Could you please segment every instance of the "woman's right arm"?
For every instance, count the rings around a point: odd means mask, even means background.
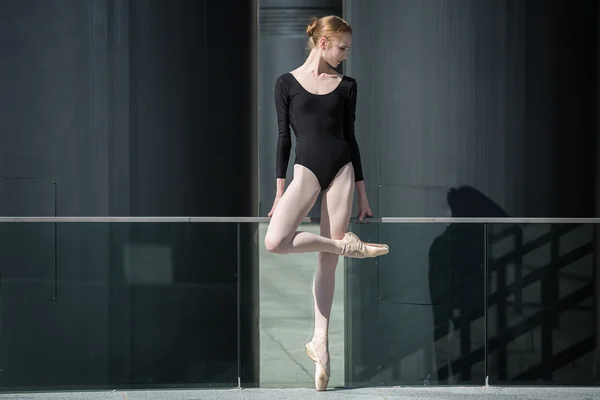
[[[291,148],[291,139],[289,123],[289,99],[286,84],[280,76],[276,82],[274,96],[277,114],[278,126],[278,137],[276,161],[276,194],[273,205],[267,216],[272,217],[276,207],[285,190],[285,181]]]
[[[276,185],[276,195],[277,197],[281,197],[283,194],[285,190],[285,179],[279,178],[277,178]]]
[[[287,86],[280,76],[276,82],[274,94],[278,125],[278,136],[276,166],[277,188],[277,195],[281,196],[285,189],[285,181],[291,149],[291,140],[289,118],[289,100]]]

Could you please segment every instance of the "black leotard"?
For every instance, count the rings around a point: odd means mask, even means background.
[[[300,164],[314,173],[320,184],[322,191],[327,189],[340,169],[347,163],[352,162],[356,181],[363,181],[363,176],[359,150],[354,133],[354,126],[357,95],[357,84],[353,78],[343,76],[341,82],[332,92],[321,95],[308,92],[290,72],[277,77],[275,88],[275,101],[279,128],[276,166],[278,178],[285,178],[291,149],[290,124],[294,132],[297,140],[295,164]]]

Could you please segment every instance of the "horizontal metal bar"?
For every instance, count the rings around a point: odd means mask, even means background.
[[[201,223],[268,223],[271,218],[267,217],[76,217],[0,217],[0,223],[23,223],[32,222],[41,223],[45,222],[66,223],[74,222],[79,223]],[[453,223],[496,224],[552,224],[559,223],[594,224],[600,223],[600,218],[518,218],[468,218],[446,217],[382,217],[380,218],[366,218],[360,223],[395,224],[435,224],[440,223],[449,224]],[[320,223],[320,218],[316,217],[304,218],[303,223]],[[350,223],[359,223],[358,218],[352,218]]]

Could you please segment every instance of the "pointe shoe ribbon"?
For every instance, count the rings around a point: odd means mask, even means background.
[[[389,253],[389,246],[384,244],[365,243],[361,240],[353,232],[346,232],[343,239],[339,240],[339,244],[341,249],[340,255],[351,258],[370,258],[384,255]]]
[[[319,358],[315,349],[312,342],[306,343],[305,349],[307,356],[314,362],[316,366],[315,375],[315,387],[317,391],[322,391],[326,390],[328,384],[330,373],[330,366],[328,362],[327,365],[323,365]]]

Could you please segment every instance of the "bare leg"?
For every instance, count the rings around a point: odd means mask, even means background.
[[[268,227],[265,239],[265,245],[268,251],[279,254],[313,252],[335,252],[336,245],[332,239],[314,234],[309,232],[297,231],[298,226],[306,216],[314,204],[320,191],[320,185],[315,175],[305,167],[295,164],[294,169],[294,178],[278,203]]]
[[[328,332],[335,285],[335,273],[339,255],[330,253],[319,252],[319,263],[313,285],[315,324],[314,333],[311,346],[321,366],[317,365],[315,376],[317,390],[324,390],[328,381],[329,371]],[[350,220],[354,190],[354,172],[351,164],[347,164],[340,171],[331,185],[324,194],[321,209],[321,235],[334,239],[341,239],[346,231]]]

